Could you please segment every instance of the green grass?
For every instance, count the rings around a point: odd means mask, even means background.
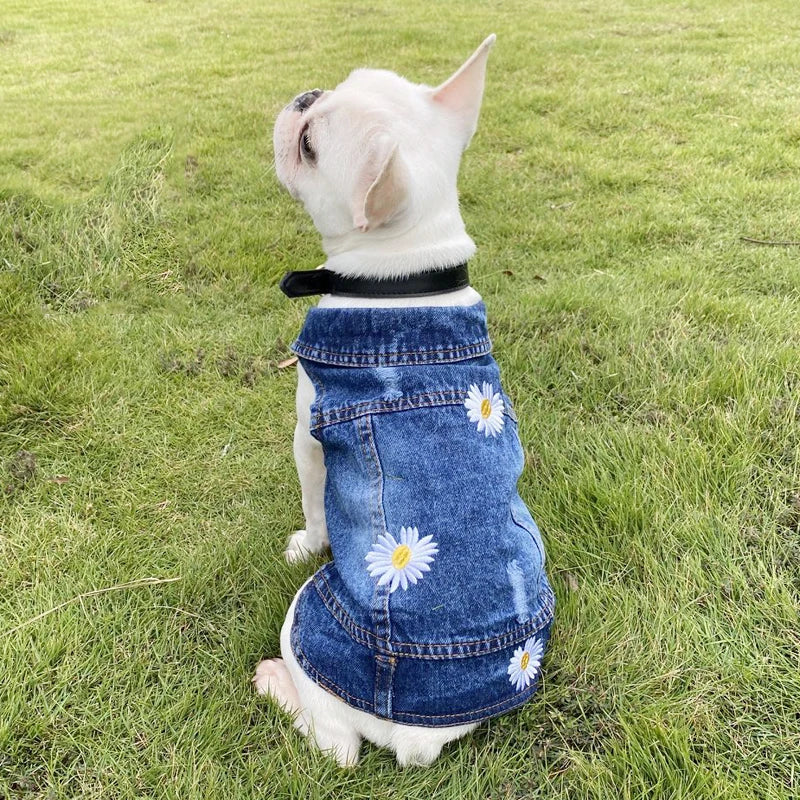
[[[800,240],[800,122],[797,115],[800,22],[794,0],[701,3],[607,0],[476,3],[131,2],[4,0],[0,36],[0,793],[4,800],[71,798],[607,798],[792,798],[800,786],[800,248],[751,245],[739,239]],[[452,747],[429,771],[398,770],[389,753],[365,746],[361,767],[345,773],[307,746],[281,714],[250,691],[249,677],[259,657],[277,652],[279,627],[291,596],[314,565],[285,566],[280,555],[286,535],[302,523],[291,453],[294,374],[278,367],[307,307],[281,297],[276,282],[285,269],[319,264],[319,241],[301,209],[279,190],[271,165],[271,121],[286,99],[313,85],[332,86],[357,65],[384,66],[433,85],[442,79],[491,31],[497,32],[480,129],[464,161],[460,183],[465,220],[479,246],[473,283],[487,301],[496,353],[519,414],[528,461],[520,489],[544,531],[558,611],[541,694],[520,712],[494,720]]]

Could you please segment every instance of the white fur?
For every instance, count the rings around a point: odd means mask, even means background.
[[[460,263],[470,257],[476,247],[466,232],[459,212],[456,183],[460,155],[474,133],[481,101],[488,52],[495,39],[492,35],[450,79],[436,88],[415,85],[388,71],[358,69],[333,91],[323,93],[304,114],[287,105],[277,119],[274,135],[277,175],[293,196],[302,200],[323,237],[327,268],[347,275],[397,276]],[[345,767],[356,764],[362,738],[393,750],[400,765],[428,765],[434,761],[445,744],[475,729],[476,724],[437,728],[402,725],[375,717],[348,705],[310,680],[293,655],[289,639],[298,592],[289,609],[281,631],[281,657],[260,662],[253,680],[259,693],[270,695],[294,718],[295,726]],[[302,367],[298,365],[297,410],[294,451],[301,487],[306,528],[291,535],[284,554],[289,563],[323,551],[329,544],[324,508],[325,467],[320,443],[310,435],[310,409],[315,388]],[[321,298],[319,307],[372,307],[472,305],[481,297],[469,286],[456,292],[426,297],[394,299],[349,298],[327,295]],[[306,125],[313,129],[314,163],[307,163],[299,154],[299,140]]]
[[[469,142],[476,125],[483,90],[486,61],[495,36],[490,36],[450,79],[437,88],[414,84],[386,70],[356,70],[333,91],[326,91],[304,112],[297,111],[291,103],[279,114],[274,131],[276,174],[292,195],[302,201],[322,236],[328,268],[347,275],[395,276],[463,262],[473,255],[476,246],[466,232],[459,210],[456,180],[461,154]],[[365,194],[381,175],[379,162],[389,140],[396,145],[397,155],[392,164],[393,180],[388,182],[396,201],[395,213],[384,223],[365,232],[355,222],[364,205]],[[316,153],[316,162],[311,166],[301,157],[299,144],[305,130]]]

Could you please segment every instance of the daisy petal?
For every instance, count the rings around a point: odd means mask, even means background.
[[[388,586],[390,594],[399,588],[407,590],[409,586],[417,583],[430,568],[438,551],[438,547],[431,534],[420,538],[418,528],[413,526],[401,526],[397,539],[389,533],[380,535],[372,550],[365,555],[367,573],[377,580],[377,586]]]

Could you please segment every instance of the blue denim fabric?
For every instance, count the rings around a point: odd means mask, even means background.
[[[521,705],[536,691],[555,602],[544,571],[545,556],[540,532],[516,490],[524,459],[511,402],[501,390],[498,367],[492,356],[483,303],[467,307],[312,309],[293,347],[316,390],[311,410],[311,434],[322,443],[327,471],[325,510],[334,560],[320,569],[298,599],[291,639],[293,653],[312,680],[359,709],[396,722],[424,726],[450,726],[488,718]]]

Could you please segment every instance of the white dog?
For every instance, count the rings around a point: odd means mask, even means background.
[[[460,216],[456,184],[460,157],[475,132],[481,105],[488,54],[496,38],[492,34],[453,76],[436,88],[413,84],[389,71],[358,69],[334,90],[302,93],[280,113],[273,132],[277,175],[293,197],[302,201],[323,238],[327,272],[351,281],[356,290],[325,292],[316,309],[348,312],[360,309],[413,309],[430,314],[434,307],[482,308],[479,295],[462,280],[441,290],[413,291],[414,276],[428,276],[466,262],[476,249]],[[409,720],[428,718],[419,710],[404,716],[392,708],[390,684],[386,701],[353,698],[300,659],[292,637],[298,603],[314,577],[301,588],[290,607],[281,634],[281,658],[261,661],[253,679],[259,693],[269,695],[294,717],[296,727],[343,765],[356,764],[362,738],[394,750],[399,764],[431,764],[445,743],[471,732],[479,719],[516,706],[534,690],[554,604],[541,568],[545,560],[537,528],[519,502],[512,508],[510,525],[526,550],[498,567],[511,616],[501,636],[483,640],[486,652],[505,647],[500,678],[518,698],[498,700],[490,714],[438,716],[438,722],[411,724]],[[433,587],[436,567],[444,571],[447,533],[431,530],[421,540],[416,527],[393,528],[384,510],[376,533],[366,533],[365,550],[351,561],[344,550],[352,545],[351,536],[338,547],[328,504],[336,502],[329,457],[315,428],[320,386],[304,368],[301,344],[294,444],[306,528],[291,535],[284,555],[290,563],[328,548],[330,524],[334,559],[341,573],[363,570],[362,582],[381,577],[374,589],[386,612],[421,587]],[[509,481],[514,493],[521,462],[514,415],[507,398],[476,379],[467,394],[465,386],[448,399],[447,411],[465,431],[476,431],[473,447],[499,446],[506,431],[509,451],[518,462]],[[404,393],[393,368],[362,370],[388,382],[379,401],[387,408]],[[360,280],[374,287],[374,278],[401,286],[410,279],[413,290],[386,298],[381,292],[357,291]],[[376,655],[391,683],[403,645],[395,656],[380,649],[392,648],[390,637],[376,645]],[[343,670],[357,671],[361,662],[342,651]],[[420,667],[438,663],[430,653]],[[425,686],[418,689],[425,711]],[[427,614],[444,606],[429,604]],[[465,724],[446,724],[462,718]]]

